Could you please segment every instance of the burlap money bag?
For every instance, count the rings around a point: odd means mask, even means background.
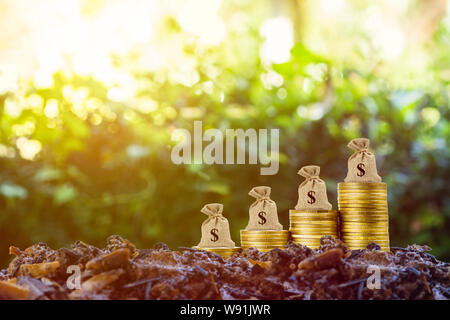
[[[348,147],[356,151],[350,157],[348,161],[348,170],[347,177],[343,180],[346,182],[361,182],[372,183],[381,182],[381,178],[377,173],[375,153],[368,151],[370,140],[365,138],[357,138],[350,141]]]
[[[202,224],[201,231],[202,229],[202,235],[200,243],[199,242],[198,247],[208,248],[221,247],[229,247],[231,248],[235,246],[235,243],[231,240],[228,220],[222,216],[223,209],[223,205],[218,203],[212,203],[204,206],[201,210],[202,214],[203,213],[209,216]]]
[[[257,199],[250,207],[249,210],[249,222],[245,230],[282,230],[283,226],[279,223],[276,203],[270,199],[271,188],[266,186],[259,186],[253,188],[249,193],[249,195]]]
[[[297,210],[331,210],[332,206],[328,201],[327,195],[326,186],[325,182],[319,178],[320,170],[320,166],[303,166],[298,172],[299,175],[305,177],[305,181],[301,183],[298,189],[299,199],[298,197],[298,202],[295,208]]]

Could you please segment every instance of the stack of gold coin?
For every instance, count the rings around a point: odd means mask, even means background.
[[[279,248],[283,249],[287,243],[289,238],[289,230],[240,230],[241,238],[241,244],[242,248],[250,248],[254,247],[263,252],[267,252],[275,248]]]
[[[373,242],[379,244],[382,250],[389,251],[390,249],[388,223],[389,225],[388,216],[387,188],[385,183],[356,183],[338,183],[338,201],[340,216],[341,238],[348,245],[350,249],[364,249],[368,244]]]
[[[194,246],[193,248],[198,250],[202,250],[212,252],[220,255],[225,259],[229,258],[230,257],[241,249],[240,247],[236,247],[228,248],[224,247],[206,248],[201,248],[197,246]]]
[[[314,249],[320,246],[320,238],[326,235],[330,235],[338,239],[338,215],[336,210],[319,210],[315,211],[303,210],[290,210],[290,231],[294,242],[304,245]]]

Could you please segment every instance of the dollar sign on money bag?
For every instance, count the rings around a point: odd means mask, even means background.
[[[258,221],[258,224],[263,225],[267,222],[266,218],[265,217],[266,213],[263,211],[262,211],[258,213],[258,217],[260,218],[260,221]]]
[[[365,173],[366,173],[364,169],[365,165],[364,163],[360,163],[357,165],[357,169],[360,171],[357,173],[357,176],[361,177],[365,175]]]
[[[218,233],[218,229],[214,228],[213,227],[210,232],[213,237],[212,239],[211,237],[211,241],[216,242],[218,241],[219,237],[217,233]]]
[[[310,199],[309,199],[306,201],[310,204],[314,204],[316,202],[316,198],[314,197],[315,193],[315,191],[309,191],[307,194]]]

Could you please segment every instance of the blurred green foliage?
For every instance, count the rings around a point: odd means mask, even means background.
[[[388,185],[391,241],[393,246],[405,246],[413,243],[430,244],[435,255],[444,260],[450,259],[449,142],[450,78],[441,74],[450,72],[450,30],[442,24],[434,34],[430,54],[433,62],[427,71],[434,77],[427,85],[393,85],[382,61],[374,61],[352,49],[352,58],[343,61],[314,52],[303,41],[297,41],[291,51],[291,60],[277,65],[261,62],[259,51],[264,41],[258,31],[261,22],[254,18],[243,32],[230,32],[220,46],[197,46],[195,40],[183,42],[182,52],[193,61],[198,78],[187,86],[170,80],[167,74],[129,69],[139,88],[133,101],[118,102],[111,98],[111,88],[91,77],[55,72],[53,87],[42,89],[29,82],[20,98],[13,92],[0,96],[0,262],[3,267],[9,260],[6,249],[12,244],[23,248],[41,240],[54,247],[66,246],[78,239],[101,246],[110,234],[120,234],[143,248],[160,241],[172,247],[196,245],[200,238],[200,226],[205,217],[199,210],[206,203],[219,202],[224,204],[224,215],[229,219],[233,238],[238,243],[240,230],[246,226],[251,199],[247,194],[254,185],[272,186],[272,198],[277,202],[281,223],[288,228],[288,210],[295,206],[300,178],[296,173],[301,166],[309,164],[321,165],[321,177],[327,182],[329,199],[336,208],[336,184],[345,178],[347,160],[352,152],[345,146],[350,139],[361,136],[370,138],[377,157],[379,173]],[[205,128],[280,128],[280,170],[276,176],[260,176],[259,165],[175,165],[170,161],[171,133],[176,127],[192,130],[193,120],[202,120]],[[161,27],[165,38],[188,38],[175,19],[169,16]],[[23,144],[38,141],[42,149],[32,161],[20,149],[20,137]],[[12,115],[6,111],[10,103],[22,104],[21,113]],[[127,61],[117,59],[119,66]],[[52,115],[56,103],[57,116]]]

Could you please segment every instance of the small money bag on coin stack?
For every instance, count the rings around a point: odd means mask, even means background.
[[[367,138],[358,138],[351,141],[347,146],[355,151],[350,157],[348,161],[348,172],[344,182],[338,184],[338,202],[340,218],[341,236],[342,240],[352,249],[363,249],[370,243],[374,242],[380,245],[381,249],[386,251],[390,250],[388,223],[388,215],[387,188],[386,184],[381,182],[381,178],[377,172],[375,154],[368,150],[370,142]]]
[[[320,171],[320,167],[312,165],[302,167],[298,173],[306,179],[300,185],[298,191],[299,197],[295,210],[290,210],[290,231],[294,241],[312,248],[316,248],[320,246],[320,240],[321,236],[330,235],[338,239],[338,216],[336,210],[331,210],[332,206],[328,201],[326,186],[325,182],[319,178]]]
[[[223,205],[218,203],[212,203],[204,206],[200,211],[209,217],[202,223],[201,231],[202,235],[200,243],[194,248],[213,252],[218,254],[225,258],[229,257],[240,249],[239,247],[235,247],[235,243],[231,239],[228,220],[222,215],[223,209]]]
[[[248,194],[256,199],[254,203],[250,206],[249,213],[249,222],[245,230],[241,230],[241,244],[242,248],[247,248],[254,247],[261,251],[269,251],[275,248],[283,248],[287,243],[289,236],[289,231],[283,230],[283,226],[279,223],[276,203],[270,199],[271,188],[266,186],[259,186],[253,188]]]

